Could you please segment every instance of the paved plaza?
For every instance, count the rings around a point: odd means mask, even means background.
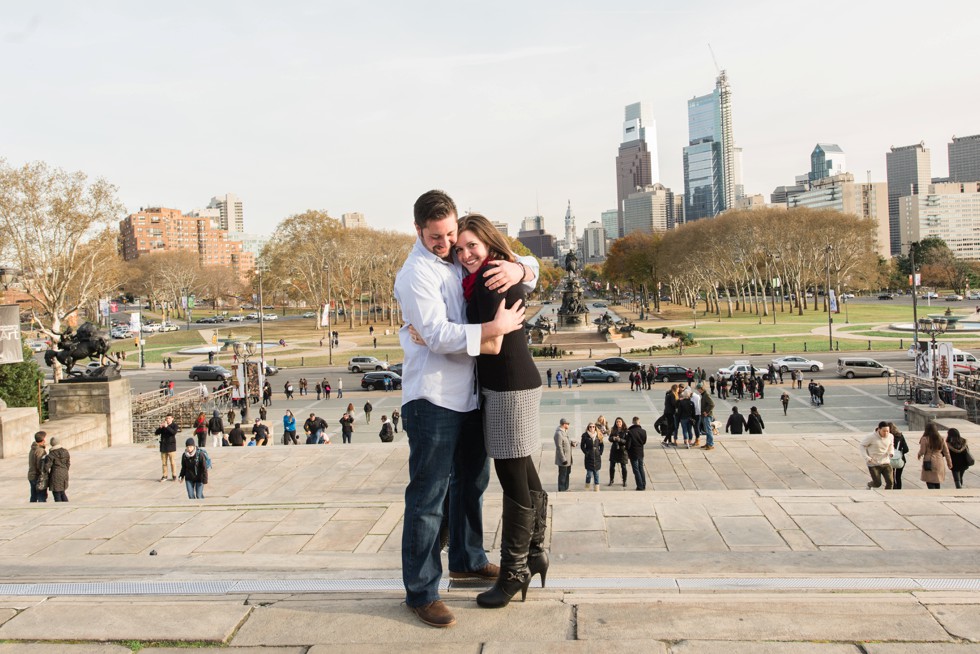
[[[885,396],[885,384],[878,382],[827,382],[827,406],[810,408],[806,391],[796,391],[787,416],[783,418],[776,385],[760,403],[767,434],[719,437],[715,451],[662,448],[653,433],[647,448],[648,490],[642,494],[618,484],[587,492],[578,458],[570,492],[557,494],[551,434],[560,417],[568,417],[577,435],[591,418],[639,415],[649,430],[659,412],[665,387],[641,393],[600,385],[543,393],[540,470],[553,507],[548,538],[553,563],[545,590],[535,581],[526,601],[498,611],[478,609],[473,599],[481,586],[444,580],[444,595],[459,620],[449,631],[425,627],[401,604],[400,545],[408,449],[402,432],[393,444],[381,444],[376,436],[380,415],[397,406],[400,394],[370,394],[375,410],[371,425],[359,425],[352,445],[212,449],[214,465],[204,501],[189,501],[181,483],[160,482],[156,444],[72,453],[70,504],[28,505],[23,460],[0,460],[0,591],[0,652],[125,652],[124,641],[155,643],[148,651],[165,651],[182,642],[240,652],[480,652],[618,652],[639,646],[647,652],[879,653],[980,651],[980,495],[979,475],[967,473],[965,490],[926,491],[918,478],[919,466],[911,462],[901,491],[870,491],[856,442],[883,418],[903,425],[901,404]],[[485,547],[497,558],[501,496],[493,479],[485,503]],[[310,403],[333,424],[341,405],[335,399],[327,410],[302,398],[291,406],[298,416]],[[366,394],[351,393],[347,399],[360,408]],[[716,416],[727,415],[730,404],[718,401]],[[914,455],[918,434],[908,435]],[[288,405],[275,403],[270,418]]]

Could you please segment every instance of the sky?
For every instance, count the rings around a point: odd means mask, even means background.
[[[965,1],[754,2],[564,1],[473,2],[295,1],[41,2],[0,4],[0,59],[6,91],[0,107],[0,157],[15,167],[36,160],[109,180],[130,212],[149,205],[189,210],[205,206],[212,196],[231,192],[243,199],[246,231],[270,234],[281,219],[311,209],[363,213],[371,227],[410,232],[414,199],[430,188],[443,188],[463,211],[477,211],[517,229],[523,217],[541,213],[548,231],[562,236],[565,210],[570,201],[579,231],[616,204],[615,164],[625,105],[641,100],[656,120],[662,184],[683,193],[682,149],[687,143],[686,100],[712,91],[717,72],[708,44],[732,84],[735,145],[742,147],[745,192],[765,194],[809,170],[809,154],[817,142],[839,143],[857,180],[884,181],[887,148],[924,141],[932,153],[933,177],[947,174],[946,145],[952,137],[980,133],[975,6]]]

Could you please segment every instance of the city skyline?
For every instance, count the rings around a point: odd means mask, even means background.
[[[245,204],[245,231],[269,234],[284,217],[310,209],[363,214],[371,227],[409,232],[413,199],[430,187],[444,188],[457,200],[461,212],[474,209],[515,229],[523,217],[541,213],[548,231],[558,232],[569,198],[582,225],[616,206],[616,183],[611,171],[621,136],[623,106],[641,101],[655,117],[661,184],[683,189],[682,147],[687,144],[687,101],[710,88],[718,73],[708,48],[710,43],[731,84],[745,193],[767,195],[806,168],[815,143],[839,143],[856,179],[886,180],[885,152],[922,141],[934,152],[943,153],[951,139],[980,133],[974,114],[980,92],[963,77],[958,63],[973,60],[969,22],[949,19],[971,8],[964,2],[940,2],[916,11],[914,46],[895,48],[910,15],[895,4],[879,2],[794,9],[770,1],[747,8],[702,0],[671,10],[625,1],[594,11],[585,3],[502,4],[492,10],[467,6],[416,9],[386,2],[363,6],[299,3],[278,10],[258,3],[175,4],[161,11],[120,2],[86,6],[68,2],[5,8],[0,44],[6,60],[21,62],[9,71],[8,96],[20,99],[0,109],[0,156],[16,166],[35,159],[115,183],[128,213],[149,205],[194,209],[217,191],[235,193]],[[811,45],[833,35],[836,61],[813,60]],[[947,175],[945,157],[934,155],[933,176]]]

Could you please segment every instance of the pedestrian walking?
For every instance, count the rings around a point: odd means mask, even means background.
[[[208,423],[208,432],[212,440],[212,447],[216,448],[224,445],[224,425],[218,410],[214,408],[212,416]]]
[[[560,369],[555,375],[555,379],[557,386],[558,389],[561,389],[564,377],[562,372]]]
[[[790,396],[788,392],[784,390],[780,397],[780,401],[784,412],[784,416],[788,415],[787,413],[790,400]]]
[[[316,399],[318,402],[321,398],[322,387],[320,382],[315,383],[315,389]]]
[[[700,447],[702,450],[714,450],[714,420],[713,411],[715,407],[714,402],[709,393],[704,389],[703,385],[699,384],[698,389],[700,397],[700,418],[701,432],[706,436],[706,444]]]
[[[751,406],[748,418],[746,419],[749,434],[762,434],[765,427],[763,419],[756,406]]]
[[[30,503],[47,502],[47,474],[45,469],[47,449],[46,432],[39,431],[34,434],[34,441],[31,445],[28,457],[29,459],[28,478],[30,486]]]
[[[370,419],[373,408],[369,401],[364,404],[363,410],[365,414],[365,418],[366,424],[370,424]]]
[[[549,388],[551,388],[552,382],[552,372],[551,368],[548,368],[546,372],[547,386]]]
[[[46,457],[46,467],[48,483],[48,488],[52,491],[54,502],[69,502],[66,493],[69,483],[70,454],[67,449],[60,445],[58,437],[51,437],[51,448]]]
[[[351,413],[345,412],[340,419],[340,423],[342,432],[342,443],[347,444],[352,444],[352,434],[354,430],[353,423],[354,425],[354,418]]]
[[[891,465],[893,469],[893,488],[897,490],[902,488],[902,475],[907,459],[907,455],[909,451],[909,447],[903,434],[894,423],[888,422],[889,432],[893,438],[894,453],[891,461]],[[895,454],[901,455],[896,458]]]
[[[324,396],[325,400],[330,400],[331,396],[331,387],[329,383],[325,379],[323,387]]]
[[[337,399],[341,399],[343,396],[343,381],[339,377],[338,382],[336,387],[337,393]]]
[[[205,414],[202,410],[196,417],[194,423],[194,435],[197,439],[198,447],[205,447],[207,443],[207,419]]]
[[[291,381],[286,381],[284,385],[284,390],[285,396],[287,400],[293,400],[293,395],[294,389]]]
[[[946,469],[952,469],[952,461],[947,444],[942,438],[934,422],[928,422],[919,443],[919,450],[917,454],[917,459],[922,461],[922,467],[920,477],[921,481],[925,482],[928,489],[939,489],[945,478]]]
[[[283,445],[298,445],[298,438],[296,432],[296,420],[294,415],[291,410],[286,410],[286,411],[283,417],[283,427],[284,431],[283,436]]]
[[[893,489],[893,469],[891,463],[891,459],[894,452],[894,442],[889,430],[887,422],[881,421],[873,433],[862,439],[859,448],[863,455],[872,481],[867,483],[867,489],[879,488],[884,480],[886,490]]]
[[[176,442],[176,435],[181,428],[174,422],[173,414],[168,414],[154,433],[160,438],[160,444],[159,449],[161,458],[162,470],[161,482],[167,480],[167,468],[169,463],[171,477],[173,481],[177,481],[177,475],[175,462]]]
[[[958,429],[952,428],[948,430],[946,442],[948,447],[952,464],[951,469],[955,487],[958,489],[963,488],[963,476],[967,469],[974,464],[974,460],[969,450],[969,447],[966,439],[962,437]]]
[[[693,427],[696,414],[694,403],[691,398],[691,392],[690,387],[686,387],[683,392],[677,406],[677,416],[680,427],[683,433],[684,446],[689,449],[693,440]]]
[[[725,432],[737,435],[742,435],[748,426],[744,417],[739,412],[737,406],[733,406],[731,414],[726,423]]]
[[[234,427],[229,431],[228,438],[230,446],[240,447],[245,445],[245,432],[241,427],[241,423],[234,423]]]
[[[202,450],[196,447],[193,438],[188,438],[185,443],[185,450],[181,458],[181,467],[179,478],[185,482],[185,486],[189,499],[204,499],[204,485],[208,483],[207,459]]]
[[[398,426],[401,416],[400,412],[397,408],[392,411],[391,419],[395,433],[398,433]]]

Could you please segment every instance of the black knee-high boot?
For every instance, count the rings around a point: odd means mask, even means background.
[[[507,605],[516,593],[520,590],[522,602],[526,599],[526,595],[531,576],[528,566],[528,554],[535,514],[532,508],[523,506],[505,496],[503,500],[500,573],[493,587],[477,596],[478,605],[485,608],[501,608]]]
[[[547,574],[550,563],[548,553],[544,548],[544,543],[547,524],[548,494],[543,491],[530,491],[534,516],[534,520],[529,549],[528,568],[532,577],[536,574],[540,575],[542,588],[544,588]]]

